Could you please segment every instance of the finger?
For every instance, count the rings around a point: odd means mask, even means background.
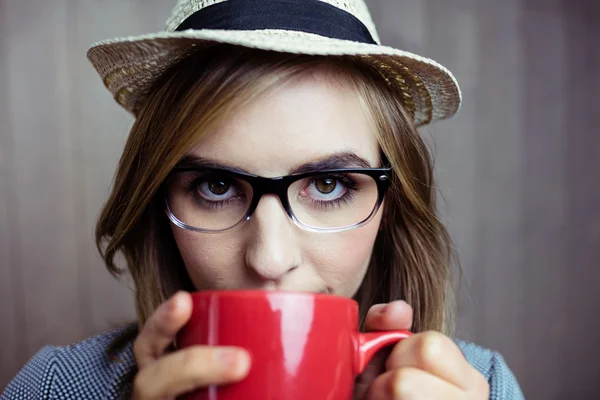
[[[367,314],[365,322],[365,329],[368,331],[393,330],[408,330],[412,327],[413,313],[412,307],[409,304],[402,300],[398,300],[385,304],[378,304],[371,307]]]
[[[389,371],[401,368],[416,368],[422,370],[465,390],[469,388],[469,384],[473,379],[477,379],[476,374],[480,375],[467,361],[457,345],[448,337],[438,332],[431,331],[417,334],[402,341],[395,346],[386,363],[386,369]]]
[[[403,368],[384,373],[375,380],[369,389],[367,400],[396,400],[429,399],[443,399],[445,400],[464,399],[465,394],[463,390],[441,379],[422,370],[414,368]]]
[[[404,301],[399,300],[384,304],[378,304],[371,307],[367,314],[365,322],[365,330],[370,331],[395,330],[409,330],[412,324],[413,312],[412,307]],[[357,379],[355,383],[355,394],[357,398],[363,398],[371,383],[376,377],[385,372],[385,363],[392,349],[391,345],[382,349],[375,354],[363,372]]]
[[[172,296],[169,300],[162,304],[157,309],[147,322],[135,341],[133,348],[138,367],[140,369],[144,368],[162,355],[166,349],[174,340],[179,330],[186,324],[190,317],[192,312],[192,302],[190,293],[181,291]]]
[[[139,372],[134,381],[134,393],[133,398],[137,400],[147,400],[173,398],[200,388],[210,385],[219,385],[236,382],[244,378],[248,373],[250,366],[250,357],[245,350],[231,347],[193,346],[188,348],[165,355]]]

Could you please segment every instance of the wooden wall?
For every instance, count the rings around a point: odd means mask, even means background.
[[[444,198],[439,207],[453,235],[465,271],[458,331],[460,336],[501,351],[517,376],[528,399],[597,399],[600,351],[596,335],[600,327],[598,291],[600,280],[600,134],[597,121],[600,86],[600,3],[593,0],[369,0],[384,43],[435,58],[456,74],[466,100],[458,117],[423,130],[435,142],[438,182]],[[37,350],[45,344],[68,344],[134,317],[130,291],[107,274],[96,252],[92,237],[94,221],[108,192],[114,170],[132,119],[114,103],[84,56],[87,47],[96,40],[162,29],[172,1],[158,0],[0,0],[0,389]]]

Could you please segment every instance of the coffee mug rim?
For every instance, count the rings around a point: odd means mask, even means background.
[[[325,301],[330,301],[350,303],[357,303],[354,299],[334,294],[314,292],[302,291],[272,290],[250,289],[226,289],[216,290],[212,289],[210,290],[203,290],[191,292],[192,297],[210,297],[211,295],[215,295],[229,297],[264,297],[266,293],[270,296],[297,296],[314,298]]]

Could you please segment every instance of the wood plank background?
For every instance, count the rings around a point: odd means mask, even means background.
[[[460,304],[459,336],[501,351],[516,374],[528,399],[589,399],[598,397],[600,346],[596,337],[600,327],[598,289],[600,281],[600,136],[597,120],[600,86],[600,3],[594,0],[368,0],[384,43],[434,58],[456,73],[466,101],[458,117],[422,131],[434,142],[439,182],[443,199],[439,207],[455,239],[465,274]],[[116,164],[132,120],[114,102],[85,58],[85,50],[95,40],[160,30],[173,2],[161,0],[0,0],[0,388],[4,387],[25,362],[44,344],[66,344],[99,332],[134,316],[130,290],[110,278],[96,253],[92,237],[94,221],[107,195]]]

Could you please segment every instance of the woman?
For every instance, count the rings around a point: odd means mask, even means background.
[[[243,349],[208,347],[175,349],[170,345],[191,314],[190,291],[210,289],[248,289],[317,291],[354,298],[360,303],[362,328],[366,330],[411,329],[415,334],[374,359],[355,385],[355,399],[517,399],[523,397],[514,377],[498,353],[450,338],[452,325],[450,277],[451,246],[447,233],[435,214],[431,156],[415,128],[456,113],[460,103],[460,92],[452,74],[431,60],[379,45],[375,29],[363,1],[277,0],[179,1],[168,22],[166,33],[99,43],[88,54],[116,101],[137,116],[117,170],[115,185],[98,221],[96,233],[98,247],[112,275],[129,272],[134,280],[138,324],[67,347],[44,347],[7,387],[5,398],[117,398],[154,399],[172,398],[211,384],[231,384],[244,378],[252,365]],[[271,178],[301,174],[282,189]],[[124,255],[125,268],[116,264],[118,254]]]

